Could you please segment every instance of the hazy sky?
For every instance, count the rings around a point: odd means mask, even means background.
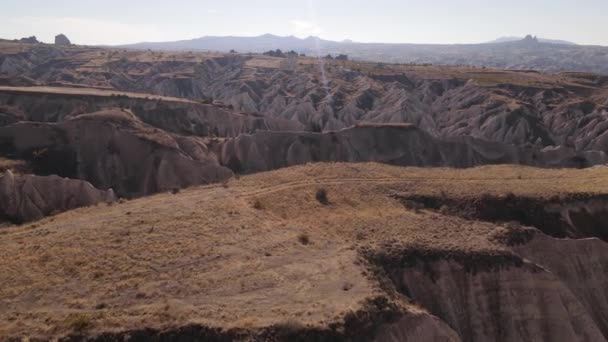
[[[13,39],[33,35],[46,42],[51,42],[56,34],[64,33],[76,44],[119,44],[146,41],[158,41],[188,39],[208,35],[229,35],[252,36],[267,33],[303,37],[314,35],[333,40],[350,39],[361,42],[454,43],[474,43],[492,40],[501,36],[523,36],[529,33],[541,37],[568,40],[583,44],[608,45],[608,0],[484,0],[297,0],[216,0],[212,1],[178,0],[71,0],[0,0],[0,37]]]

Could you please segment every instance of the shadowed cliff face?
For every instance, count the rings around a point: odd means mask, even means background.
[[[561,240],[538,234],[529,242],[515,247],[516,252],[531,261],[540,265],[558,277],[579,300],[589,313],[603,333],[605,338],[608,338],[608,244],[595,238],[579,240]]]
[[[607,244],[598,239],[564,240],[552,238],[534,229],[509,227],[504,230],[496,230],[497,238],[506,243],[504,253],[465,253],[453,251],[431,251],[409,246],[386,245],[365,254],[372,264],[376,266],[375,273],[384,280],[385,288],[394,290],[406,296],[438,317],[454,330],[463,341],[605,341],[608,334],[606,319],[608,300],[606,272],[608,265]]]
[[[233,139],[226,140],[222,145],[220,159],[222,164],[239,173],[252,173],[312,162],[363,162],[372,161],[404,166],[435,166],[468,167],[489,164],[517,164],[539,166],[585,167],[600,163],[604,163],[608,160],[604,153],[588,154],[566,149],[559,153],[531,148],[522,148],[466,137],[446,139],[438,139],[411,125],[362,125],[334,132],[319,133],[291,132],[261,132],[250,135],[243,135]]]
[[[80,116],[57,124],[41,123],[20,123],[0,128],[0,146],[14,158],[28,160],[36,174],[48,175],[53,174],[87,180],[100,189],[113,189],[121,196],[134,197],[199,184],[205,184],[222,180],[232,176],[232,171],[219,165],[214,154],[210,152],[203,138],[175,136],[142,123],[133,113],[119,109]]]
[[[235,173],[242,174],[260,172],[313,162],[380,162],[394,165],[431,167],[445,166],[462,168],[490,164],[516,164],[547,167],[565,167],[580,168],[606,162],[606,155],[602,152],[577,152],[571,149],[554,150],[518,147],[466,137],[439,139],[411,125],[360,125],[339,131],[322,133],[265,131],[252,134],[242,134],[235,138],[222,139],[169,133],[144,122],[156,120],[157,127],[171,127],[175,131],[186,131],[174,117],[157,114],[147,117],[147,113],[124,109],[110,109],[96,113],[71,116],[58,123],[43,123],[21,122],[0,128],[0,150],[5,157],[27,161],[34,173],[44,175],[56,174],[65,177],[84,179],[100,189],[113,188],[119,196],[140,196],[200,184],[206,184],[223,180]],[[577,222],[586,222],[585,216],[573,209],[570,219]]]
[[[480,220],[498,223],[516,222],[526,226],[534,226],[546,234],[558,238],[584,238],[595,237],[608,242],[608,230],[605,224],[608,213],[608,195],[595,193],[564,194],[547,198],[531,196],[517,196],[512,193],[498,196],[487,193],[471,197],[452,197],[445,195],[405,195],[397,194],[393,195],[407,206],[412,204],[439,211],[444,214],[452,215],[472,220]]]
[[[567,341],[601,341],[605,339],[593,318],[580,301],[556,276],[534,265],[524,265],[518,268],[504,268],[497,271],[472,273],[465,271],[461,265],[447,261],[439,261],[404,269],[397,281],[408,296],[448,323],[465,341],[520,341],[524,340]]]
[[[0,90],[0,109],[4,108],[5,124],[23,121],[50,122],[61,122],[81,114],[92,113],[103,110],[119,108],[128,109],[142,121],[165,131],[185,135],[225,137],[234,137],[244,133],[250,133],[260,130],[284,131],[303,130],[304,126],[292,121],[280,119],[258,117],[235,112],[227,108],[184,99],[170,98],[153,98],[153,95],[140,94],[118,95],[111,91],[90,89],[84,91],[76,89],[54,88],[31,88],[23,87],[10,90]]]

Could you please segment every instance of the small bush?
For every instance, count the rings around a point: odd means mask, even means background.
[[[171,191],[172,194],[178,194],[180,191],[180,189],[178,188],[173,188]]]
[[[298,240],[302,245],[306,245],[310,244],[310,238],[307,233],[302,233],[298,235]]]
[[[319,188],[321,189],[318,189],[315,196],[317,201],[323,205],[329,205],[329,201],[327,193],[327,190],[323,188]]]
[[[342,289],[343,291],[347,291],[346,292],[351,290],[354,286],[352,283],[348,282],[347,282],[343,284]]]
[[[425,205],[422,203],[416,201],[410,200],[404,200],[402,203],[406,209],[412,210],[417,213],[421,211],[419,210],[425,209]]]
[[[264,208],[263,205],[260,200],[256,199],[253,203],[253,205],[252,205],[254,209],[258,210],[262,210]]]
[[[66,319],[67,324],[75,333],[82,334],[91,329],[93,324],[90,317],[84,314],[70,314]]]

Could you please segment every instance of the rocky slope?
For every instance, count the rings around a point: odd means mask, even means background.
[[[294,121],[307,130],[334,130],[348,127],[359,121],[382,123],[411,123],[438,137],[469,136],[508,144],[550,146],[563,145],[581,150],[608,150],[608,136],[605,122],[608,111],[608,80],[604,74],[566,73],[554,75],[523,71],[440,66],[392,65],[347,61],[319,60],[312,58],[278,58],[259,55],[145,51],[79,48],[31,47],[17,53],[6,47],[0,57],[7,66],[2,72],[14,83],[17,77],[32,79],[41,84],[99,87],[124,91],[152,92],[158,95],[190,98],[219,100],[239,111],[266,117],[280,118]]]
[[[91,113],[107,109],[121,108],[130,110],[139,120],[168,132],[206,137],[235,137],[243,133],[250,133],[260,130],[287,131],[303,130],[304,126],[292,121],[248,115],[230,110],[224,106],[212,105],[184,99],[158,96],[136,93],[122,93],[104,89],[53,87],[0,87],[0,123],[7,124],[23,121],[50,122],[61,122],[81,114]]]
[[[445,260],[428,263],[421,262],[416,266],[405,269],[396,281],[407,295],[445,321],[466,341],[601,341],[605,340],[596,322],[574,294],[554,275],[533,264],[524,264],[518,267],[506,267],[502,269],[473,273],[457,263]]]
[[[28,160],[36,174],[47,175],[56,174],[65,177],[84,179],[101,189],[113,189],[120,196],[134,197],[199,184],[205,184],[229,178],[232,174],[230,170],[219,165],[215,156],[209,149],[204,139],[199,137],[174,136],[144,123],[128,110],[116,109],[81,115],[59,123],[44,123],[22,122],[0,128],[0,146],[3,153],[15,159]]]
[[[515,247],[516,252],[529,260],[541,266],[559,278],[577,297],[593,318],[604,335],[608,338],[608,280],[606,276],[608,267],[608,251],[606,243],[594,238],[579,240],[561,240],[545,236],[541,234],[537,234],[527,243]]]
[[[20,223],[40,219],[46,216],[60,212],[80,207],[94,205],[100,203],[112,203],[117,200],[112,190],[104,191],[96,189],[89,183],[82,181],[62,178],[55,176],[44,177],[29,175],[14,175],[9,169],[0,178],[0,220],[5,220],[15,223]]]
[[[404,166],[434,166],[467,167],[488,164],[517,164],[541,166],[586,167],[608,162],[606,154],[602,152],[578,153],[568,148],[558,152],[548,149],[521,148],[465,137],[446,139],[437,139],[412,125],[372,125],[366,124],[334,132],[321,133],[291,132],[261,132],[250,135],[242,135],[236,138],[227,140],[221,146],[220,162],[238,173],[252,173],[312,162],[362,162],[373,161]]]
[[[184,127],[179,121],[179,116],[169,118],[154,109],[146,112],[135,107],[131,110],[114,108],[94,113],[66,116],[57,123],[23,121],[0,127],[0,151],[5,157],[26,162],[36,174],[47,175],[56,174],[61,176],[86,180],[101,189],[114,189],[119,196],[135,197],[195,185],[223,181],[234,173],[240,174],[267,171],[310,162],[366,162],[373,161],[404,166],[435,166],[466,167],[488,164],[517,164],[550,167],[586,167],[608,162],[604,152],[579,152],[565,148],[559,151],[535,148],[523,148],[466,137],[438,139],[411,125],[360,125],[335,132],[317,133],[283,131],[262,131],[252,134],[242,134],[235,138],[222,139],[170,133],[158,127],[187,133],[199,126]],[[231,130],[215,131],[229,135]],[[148,125],[145,120],[157,126]]]
[[[607,162],[606,153],[600,150],[587,150],[574,147],[542,147],[542,144],[517,146],[465,136],[437,136],[411,124],[360,123],[351,128],[321,133],[305,132],[306,126],[296,121],[283,118],[263,117],[236,112],[223,105],[212,105],[190,100],[139,93],[119,93],[105,89],[54,87],[0,87],[0,102],[4,127],[0,127],[0,151],[4,158],[26,161],[35,173],[83,179],[102,189],[112,188],[121,196],[139,196],[186,186],[223,180],[231,173],[249,173],[270,170],[308,162],[331,161],[365,162],[374,161],[407,166],[441,166],[468,167],[477,165],[513,163],[546,167],[587,167]],[[166,154],[165,147],[174,152]]]

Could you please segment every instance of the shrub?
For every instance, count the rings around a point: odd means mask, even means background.
[[[82,334],[91,329],[93,324],[90,317],[84,314],[70,314],[66,319],[67,324],[75,333]]]
[[[425,209],[425,205],[422,203],[412,200],[405,200],[401,202],[403,203],[403,204],[406,209],[413,210],[414,212],[418,213],[421,211],[419,210]]]
[[[329,205],[329,201],[327,193],[327,190],[323,188],[319,188],[321,189],[318,189],[315,196],[317,201],[323,205]]]
[[[260,200],[256,199],[253,203],[253,208],[257,210],[261,210],[263,209],[263,205]]]
[[[180,189],[178,188],[173,188],[171,192],[173,194],[178,194],[180,191]]]
[[[298,235],[298,241],[303,245],[308,245],[310,242],[310,238],[307,233],[302,233]]]

